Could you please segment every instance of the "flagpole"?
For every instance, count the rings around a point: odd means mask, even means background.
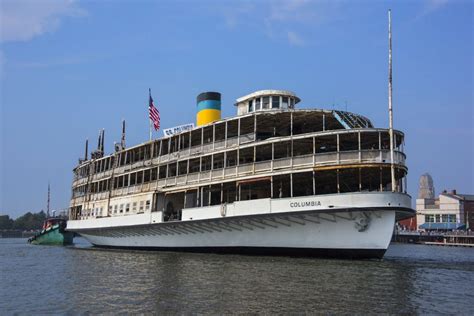
[[[389,125],[390,147],[390,153],[391,175],[391,182],[392,192],[394,192],[398,189],[396,186],[395,172],[394,163],[394,142],[393,123],[393,119],[392,96],[392,41],[391,18],[391,10],[388,10],[388,21],[389,35],[388,33],[389,39],[389,72],[388,76],[389,81],[388,86],[388,96],[389,118]]]
[[[152,139],[152,121],[149,115],[149,141],[153,140]],[[149,88],[149,101],[151,97],[151,88]],[[150,107],[150,103],[149,106]],[[148,109],[150,110],[150,108]]]

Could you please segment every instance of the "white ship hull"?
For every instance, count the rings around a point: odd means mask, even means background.
[[[286,199],[271,199],[238,202],[225,206],[212,206],[205,208],[183,210],[183,217],[181,221],[161,222],[161,212],[103,218],[68,222],[68,230],[77,232],[96,246],[103,247],[210,252],[261,254],[272,254],[343,257],[381,258],[388,247],[392,234],[397,212],[410,212],[410,197],[404,194],[388,193],[356,193],[305,197]]]

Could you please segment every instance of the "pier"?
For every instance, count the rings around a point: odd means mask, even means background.
[[[392,238],[392,242],[407,243],[421,244],[430,245],[447,246],[470,247],[474,247],[474,232],[464,232],[432,233],[410,232],[395,232]]]

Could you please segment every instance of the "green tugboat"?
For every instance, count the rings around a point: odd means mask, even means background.
[[[45,220],[42,231],[38,233],[34,236],[28,239],[29,243],[37,245],[71,245],[73,242],[74,233],[65,230],[66,226],[66,220],[62,218],[56,218],[49,218]]]
[[[28,243],[39,245],[71,245],[73,242],[74,233],[65,230],[67,222],[67,220],[61,217],[49,217],[50,201],[50,186],[48,182],[47,214],[47,217],[43,224],[42,230],[34,236],[28,239]]]

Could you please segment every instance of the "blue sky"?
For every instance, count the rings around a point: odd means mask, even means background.
[[[415,198],[420,174],[430,172],[437,191],[454,188],[463,193],[474,193],[473,2],[460,0],[390,1],[190,1],[23,1],[1,0],[0,66],[1,87],[0,154],[0,213],[16,217],[27,211],[46,209],[47,182],[51,182],[53,209],[67,208],[69,202],[72,169],[82,155],[86,137],[95,146],[98,130],[105,127],[106,152],[112,152],[113,142],[120,140],[120,123],[123,117],[128,121],[127,144],[136,144],[148,139],[147,96],[149,86],[160,111],[164,128],[195,121],[195,97],[202,91],[220,91],[223,96],[223,116],[235,115],[235,98],[260,89],[285,89],[293,91],[302,98],[300,108],[346,109],[367,116],[379,127],[388,127],[387,100],[387,10],[391,7],[393,16],[394,127],[405,132],[409,172],[409,191]]]

